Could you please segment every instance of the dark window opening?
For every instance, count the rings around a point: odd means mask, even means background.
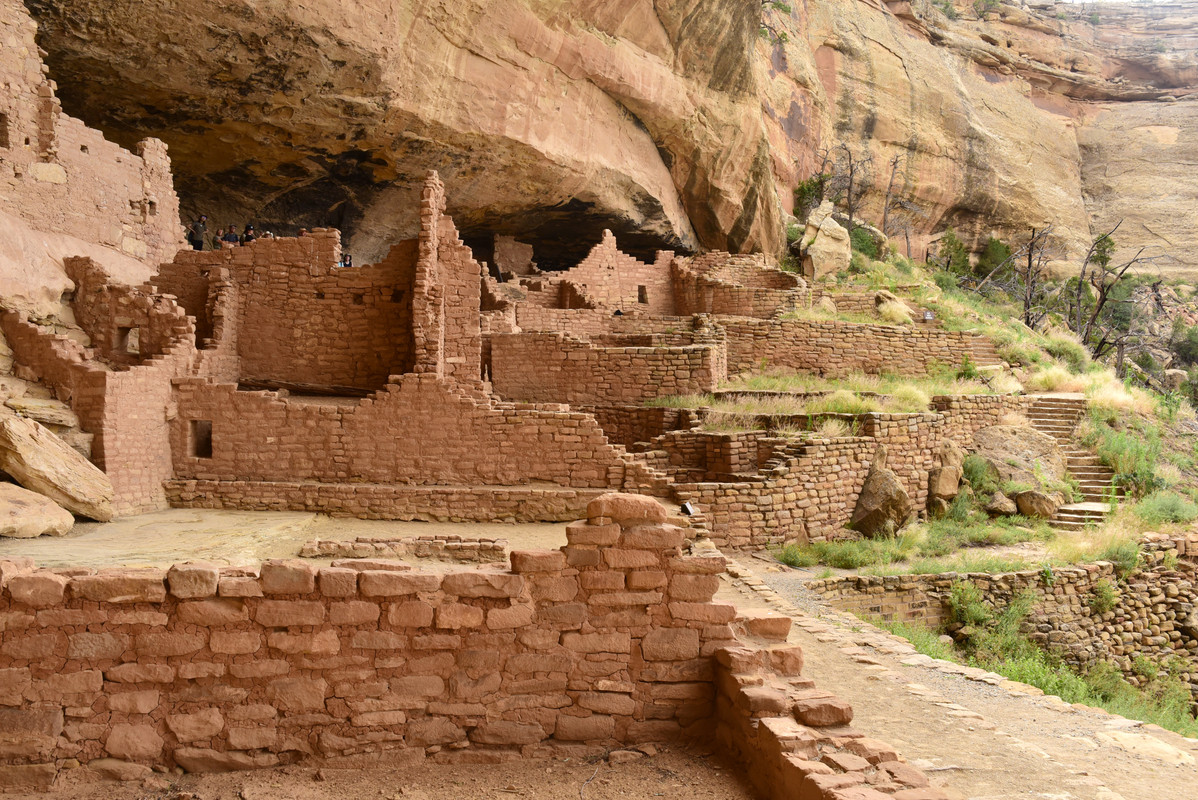
[[[140,355],[140,332],[139,328],[133,327],[118,327],[114,344],[115,351],[131,355]]]
[[[80,148],[81,153],[85,154],[89,154],[89,149],[87,145],[81,145]]]
[[[0,148],[7,148],[10,146],[9,142],[8,117],[6,113],[0,113]]]
[[[640,285],[642,286],[638,286],[638,303],[644,304],[648,304],[648,295],[646,286]]]
[[[319,300],[320,299],[324,299],[325,295],[323,291],[316,291],[315,294],[315,298]]]
[[[213,458],[212,433],[212,420],[190,420],[190,449],[192,457],[201,458]]]
[[[156,201],[150,200],[146,204],[147,211],[148,216],[156,216],[157,212],[157,205]]]
[[[354,293],[352,296],[354,305],[364,305],[364,295],[360,293]]]
[[[393,303],[402,303],[404,298],[404,290],[400,289],[394,289],[391,294],[390,301]]]
[[[29,146],[31,142],[30,137],[25,137],[24,140],[24,145]]]

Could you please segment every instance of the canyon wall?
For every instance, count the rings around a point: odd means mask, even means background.
[[[1092,236],[1124,218],[1117,240],[1124,247],[1151,245],[1178,277],[1198,272],[1197,225],[1176,207],[1191,200],[1193,93],[1198,77],[1194,1],[1142,4],[1001,3],[979,20],[971,3],[957,2],[951,18],[929,0],[809,0],[781,10],[750,0],[492,0],[252,2],[245,0],[143,3],[126,0],[27,0],[67,109],[124,142],[149,133],[169,143],[186,214],[206,210],[217,224],[252,222],[288,233],[301,225],[341,226],[360,262],[413,233],[395,222],[395,209],[409,205],[426,169],[437,168],[446,179],[451,213],[470,237],[504,232],[535,244],[541,265],[574,264],[607,227],[642,258],[656,248],[780,252],[794,185],[817,170],[820,150],[842,143],[874,158],[865,216],[879,220],[892,156],[902,156],[894,187],[907,207],[892,216],[892,231],[918,255],[948,225],[979,247],[991,234],[1017,239],[1033,226],[1055,225],[1058,268],[1076,264]]]

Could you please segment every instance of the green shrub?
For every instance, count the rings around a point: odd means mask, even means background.
[[[828,183],[832,176],[828,174],[819,174],[808,178],[800,182],[794,189],[794,212],[796,217],[805,220],[812,210],[823,201]]]
[[[957,237],[953,228],[948,228],[939,241],[938,254],[940,263],[951,272],[962,275],[970,273],[969,253],[963,242]]]
[[[941,270],[937,270],[932,276],[935,283],[941,290],[949,290],[957,287],[957,278],[951,273]]]
[[[947,18],[951,20],[956,20],[959,18],[959,14],[950,0],[933,0],[933,4],[944,13]]]
[[[879,253],[876,239],[867,229],[860,227],[854,227],[850,233],[851,246],[854,251],[858,252],[872,260],[878,259]]]
[[[980,497],[988,497],[998,490],[998,475],[986,459],[975,454],[970,454],[965,457],[962,467],[964,477],[973,488],[975,493]]]
[[[1011,255],[1012,251],[1010,247],[999,239],[991,236],[984,247],[973,270],[974,274],[983,279],[1005,262]],[[997,0],[975,0],[975,9],[978,2],[992,2],[997,8]]]
[[[1138,542],[1131,540],[1117,540],[1109,544],[1095,556],[1095,561],[1108,561],[1114,564],[1117,573],[1121,578],[1133,572],[1139,567],[1141,560],[1141,548]]]
[[[962,359],[956,373],[956,378],[968,380],[977,378],[980,374],[976,366],[968,354],[962,357]]]
[[[815,399],[807,403],[806,412],[811,415],[826,413],[857,414],[869,413],[878,411],[881,407],[878,401],[872,398],[865,398],[843,389]]]
[[[808,549],[803,548],[795,544],[787,544],[775,555],[778,561],[791,567],[799,568],[812,566],[819,562],[816,556]]]
[[[925,627],[913,622],[870,620],[875,626],[886,630],[895,635],[907,639],[917,652],[938,659],[951,660],[955,657],[955,653],[951,645],[942,640],[939,634]]]
[[[1045,338],[1043,345],[1045,351],[1064,362],[1072,373],[1081,374],[1085,372],[1091,361],[1089,353],[1083,345],[1066,336],[1050,336]]]
[[[797,223],[792,223],[787,226],[786,237],[788,244],[792,244],[800,239],[805,230],[805,226]]]
[[[1097,615],[1105,614],[1113,610],[1117,604],[1120,597],[1118,590],[1108,581],[1104,579],[1098,581],[1093,588],[1093,594],[1090,600],[1090,609]]]
[[[950,619],[954,622],[967,626],[980,626],[992,620],[993,614],[992,610],[982,599],[982,593],[975,584],[967,581],[956,581],[951,585],[949,603]]]
[[[1155,525],[1167,523],[1186,523],[1198,518],[1198,505],[1190,501],[1173,491],[1158,491],[1146,497],[1137,503],[1133,508],[1134,513],[1141,519],[1151,525]]]
[[[981,19],[985,19],[988,14],[998,10],[999,6],[999,0],[973,0],[972,7],[976,15]]]

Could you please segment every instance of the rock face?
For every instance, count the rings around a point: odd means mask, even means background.
[[[0,482],[0,537],[19,538],[32,538],[45,534],[60,536],[66,534],[74,525],[74,516],[44,496],[7,482]]]
[[[218,0],[27,0],[67,110],[127,143],[137,135],[157,135],[170,145],[186,219],[203,209],[215,225],[253,220],[262,228],[332,225],[344,229],[361,263],[412,231],[394,230],[395,208],[409,204],[425,170],[440,169],[454,201],[449,210],[469,237],[514,234],[537,245],[542,266],[576,255],[568,244],[544,253],[561,235],[594,241],[605,227],[632,246],[782,251],[782,213],[792,208],[792,187],[817,171],[820,150],[845,142],[875,159],[861,216],[879,223],[891,156],[901,156],[896,186],[909,208],[891,216],[889,235],[920,257],[932,236],[951,224],[966,242],[980,247],[991,232],[1010,239],[1052,222],[1064,256],[1057,266],[1073,266],[1101,222],[1127,217],[1122,246],[1169,243],[1177,271],[1198,271],[1196,216],[1157,213],[1193,193],[1192,153],[1198,104],[1189,100],[1198,81],[1197,3],[1105,4],[1096,23],[1082,5],[1002,6],[981,21],[966,7],[954,22],[932,3],[811,0],[783,11],[740,0],[614,0],[565,4],[514,0],[377,0],[282,3]],[[761,17],[784,38],[759,37]]]
[[[871,538],[892,535],[902,527],[911,514],[912,505],[909,497],[895,473],[886,466],[887,453],[885,446],[879,445],[857,501],[849,527]]]
[[[1045,480],[1053,481],[1062,479],[1066,472],[1066,460],[1055,438],[1027,426],[1000,425],[982,429],[974,434],[975,453],[985,459],[1001,482],[1008,481],[1038,486]]]
[[[53,433],[35,421],[5,411],[0,414],[0,469],[10,475],[24,487],[50,499],[70,512],[99,521],[109,521],[112,517],[113,488],[107,476]]]
[[[828,214],[821,222],[811,243],[807,248],[804,260],[804,275],[811,279],[818,279],[830,274],[834,274],[847,268],[852,254],[850,238],[847,231]]]

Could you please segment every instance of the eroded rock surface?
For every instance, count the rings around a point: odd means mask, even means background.
[[[99,521],[109,521],[113,516],[112,501],[114,496],[112,484],[107,476],[64,441],[34,420],[21,417],[5,409],[0,414],[0,468],[27,489],[41,494],[73,513]]]
[[[65,535],[74,525],[74,516],[43,495],[32,492],[10,483],[0,481],[0,537],[17,538],[32,538],[46,534],[57,536]]]

